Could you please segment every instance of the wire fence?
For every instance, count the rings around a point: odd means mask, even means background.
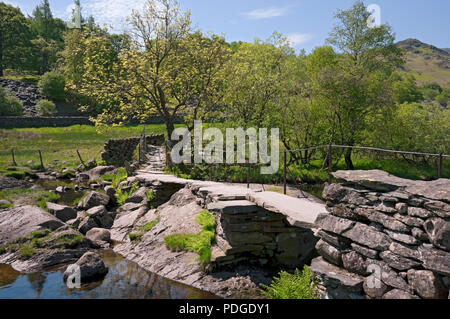
[[[335,150],[349,150],[383,153],[396,155],[415,156],[437,158],[437,166],[436,175],[439,179],[443,177],[443,163],[445,158],[450,158],[450,155],[445,154],[429,153],[423,152],[401,151],[393,150],[373,147],[340,145],[330,144],[298,149],[286,149],[282,151],[283,157],[283,190],[284,194],[287,194],[288,180],[288,176],[295,176],[290,169],[292,163],[288,163],[289,155],[305,152],[308,152],[322,150],[326,150],[326,156],[319,159],[328,161],[328,167],[326,168],[328,172],[328,181],[332,182],[333,164],[333,157]],[[252,164],[247,160],[245,164],[209,164],[206,169],[209,170],[209,178],[211,181],[215,180],[214,175],[215,166],[222,166],[233,167],[247,165],[247,186],[249,189],[251,182],[251,170],[262,166],[266,164]],[[170,160],[169,162],[170,152],[166,151],[166,164],[171,165]],[[178,177],[180,175],[178,166],[174,165]],[[197,164],[189,164],[193,166]],[[301,186],[297,188],[301,190]]]

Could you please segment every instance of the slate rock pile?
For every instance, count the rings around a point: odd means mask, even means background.
[[[327,201],[327,210],[331,213],[319,215],[316,221],[317,235],[322,239],[315,245],[320,256],[312,261],[311,269],[319,283],[322,298],[418,299],[416,298],[433,299],[449,298],[450,277],[450,180],[444,179],[429,182],[401,179],[380,171],[341,171],[334,174],[340,183],[327,186],[322,194]]]

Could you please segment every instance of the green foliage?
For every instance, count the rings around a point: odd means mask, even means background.
[[[129,236],[130,240],[134,243],[139,242],[142,238],[143,235],[142,234],[130,233]]]
[[[173,251],[190,251],[199,254],[200,263],[205,267],[211,261],[211,246],[214,242],[215,238],[215,222],[214,215],[205,210],[196,217],[196,222],[202,226],[201,232],[197,234],[175,234],[165,237],[164,241],[167,248]]]
[[[0,76],[3,76],[3,71],[8,68],[12,69],[23,70],[28,67],[28,56],[30,52],[30,42],[32,35],[30,29],[30,24],[29,20],[25,18],[20,9],[4,3],[0,1]]]
[[[0,204],[0,209],[5,209],[14,207],[14,205],[10,204]]]
[[[128,176],[128,175],[125,168],[121,167],[117,170],[116,174],[106,174],[101,177],[102,179],[106,181],[110,181],[112,183],[112,187],[116,189],[118,187],[119,183],[126,180]]]
[[[131,189],[128,191],[124,191],[121,189],[120,188],[116,189],[116,199],[119,206],[123,206],[128,198],[130,197],[132,193],[139,189],[138,185],[137,185],[133,183],[131,186]]]
[[[55,101],[64,101],[66,96],[65,92],[66,80],[64,75],[59,73],[51,72],[46,72],[41,78],[38,83],[39,87],[44,95],[49,98]]]
[[[274,280],[270,286],[261,285],[263,294],[272,299],[318,299],[317,293],[315,289],[315,286],[311,278],[313,273],[306,265],[301,273],[297,268],[294,274],[283,271],[279,273],[279,277],[275,277]]]
[[[15,97],[8,94],[0,85],[0,116],[18,116],[22,115],[23,111],[23,106],[21,102]]]
[[[37,103],[36,108],[40,116],[48,116],[52,115],[56,112],[56,108],[54,103],[50,101],[46,100],[41,100]]]
[[[20,250],[20,255],[24,260],[31,258],[35,253],[36,255],[36,250],[34,248],[30,247],[25,247]]]
[[[47,210],[48,209],[46,203],[49,202],[55,203],[60,199],[60,195],[52,192],[48,192],[48,193],[42,195],[37,198],[35,202],[36,205],[45,210]]]
[[[36,178],[37,176],[36,174],[31,171],[27,168],[23,167],[8,167],[4,168],[4,169],[0,167],[0,175],[7,177],[10,177],[22,180],[26,178]]]
[[[160,217],[158,216],[155,220],[147,223],[143,225],[140,229],[142,231],[147,232],[154,228],[160,221]]]

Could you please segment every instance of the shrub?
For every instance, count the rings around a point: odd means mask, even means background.
[[[37,103],[36,107],[38,112],[41,116],[47,116],[52,115],[56,112],[56,108],[54,103],[50,101],[46,100],[41,100]]]
[[[315,286],[311,278],[313,273],[306,265],[301,273],[297,268],[294,274],[283,271],[279,273],[279,277],[275,277],[270,286],[261,285],[262,289],[262,293],[272,299],[317,299],[317,295],[315,290]]]
[[[0,85],[0,116],[18,116],[22,115],[23,111],[23,106],[21,102],[15,97],[9,95]]]
[[[42,92],[46,97],[56,101],[64,101],[66,96],[65,91],[66,80],[64,75],[52,72],[48,72],[43,75],[39,81],[38,85]]]

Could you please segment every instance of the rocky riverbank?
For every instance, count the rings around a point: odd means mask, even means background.
[[[185,180],[162,174],[141,173],[118,184],[116,189],[110,186],[110,182],[101,183],[87,194],[75,208],[47,202],[47,211],[32,206],[16,207],[0,211],[0,225],[3,251],[0,251],[0,263],[7,263],[24,273],[63,263],[74,262],[87,252],[103,248],[113,247],[115,251],[149,271],[173,280],[228,298],[260,298],[260,284],[269,284],[281,265],[290,268],[300,266],[309,261],[314,253],[314,246],[317,240],[312,229],[315,218],[319,213],[326,213],[324,206],[311,200],[290,198],[280,194],[250,190],[246,188],[218,183]],[[215,243],[212,248],[209,265],[200,264],[198,254],[188,251],[172,251],[165,243],[165,237],[176,234],[196,234],[201,230],[197,220],[198,214],[206,209],[214,215],[216,220]],[[76,174],[77,180],[101,179],[102,174],[116,172],[113,167],[97,167],[89,171]],[[117,205],[116,192],[131,192],[123,204]]]

